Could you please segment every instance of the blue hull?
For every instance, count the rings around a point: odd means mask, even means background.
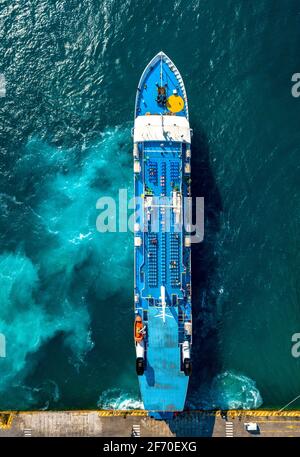
[[[134,166],[136,210],[139,210],[134,230],[135,234],[135,315],[140,317],[143,323],[142,342],[135,340],[137,357],[141,364],[139,379],[140,390],[145,409],[149,411],[164,412],[182,411],[184,407],[191,368],[192,323],[191,300],[191,248],[190,239],[183,226],[183,216],[185,212],[185,198],[191,194],[190,164],[191,156],[187,98],[183,82],[179,72],[171,60],[163,53],[159,53],[147,66],[140,80],[136,97],[134,139]]]

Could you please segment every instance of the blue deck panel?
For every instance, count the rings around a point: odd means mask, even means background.
[[[170,224],[170,233],[153,233],[149,231],[143,234],[144,240],[145,252],[138,251],[139,258],[138,262],[141,266],[141,270],[145,275],[148,280],[141,284],[144,298],[150,295],[159,297],[160,293],[160,286],[165,284],[167,295],[171,297],[172,292],[182,296],[181,288],[174,285],[175,277],[179,280],[183,270],[181,265],[179,265],[179,251],[182,247],[182,232],[175,233],[173,225],[172,215],[164,217],[165,222]],[[153,194],[153,197],[160,197],[164,194],[169,197],[172,191],[172,187],[171,183],[180,187],[181,183],[181,145],[174,143],[167,145],[162,149],[161,144],[151,143],[144,144],[144,152],[143,173],[140,179],[141,182],[137,189],[142,189],[144,183]],[[178,264],[178,268],[171,271],[168,266],[172,260],[177,260]],[[161,185],[161,176],[165,177],[164,186]],[[163,216],[161,213],[158,221],[162,224]],[[154,237],[157,242],[154,246],[151,242]],[[156,286],[152,280],[150,282],[151,278],[155,279]],[[177,248],[171,251],[171,246]],[[155,274],[155,278],[151,274]]]
[[[174,217],[171,213],[169,219],[160,214],[159,221],[160,225],[158,233],[154,233],[149,230],[140,234],[143,238],[143,248],[136,249],[136,282],[139,292],[144,299],[150,297],[159,298],[161,284],[166,287],[167,300],[171,302],[172,294],[176,294],[180,299],[184,299],[183,291],[190,280],[190,272],[187,267],[187,259],[182,257],[182,253],[189,255],[189,251],[183,248],[183,231],[177,232],[174,228]],[[153,197],[170,196],[174,185],[181,189],[184,196],[186,192],[185,187],[182,181],[182,160],[184,160],[185,146],[177,143],[163,145],[152,142],[148,142],[143,145],[143,155],[141,159],[141,165],[142,171],[140,175],[135,177],[135,196],[145,195],[145,187],[151,190]],[[170,232],[164,232],[160,230],[163,218],[170,224]],[[186,317],[190,318],[190,308],[185,310]],[[176,260],[177,267],[171,268],[170,264]],[[156,238],[156,244],[151,243],[152,238]],[[162,175],[165,179],[162,187],[161,180]],[[139,224],[143,225],[143,221],[138,219]],[[146,303],[142,302],[142,306],[146,307]],[[152,173],[155,168],[155,174]]]
[[[180,370],[180,353],[178,345],[178,333],[177,312],[176,308],[166,310],[167,315],[165,323],[159,316],[161,309],[153,307],[148,310],[148,330],[147,370],[144,376],[139,377],[140,388],[145,408],[149,411],[179,411],[183,409],[188,385],[188,378]]]

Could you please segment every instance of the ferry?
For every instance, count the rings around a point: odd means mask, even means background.
[[[135,316],[133,324],[136,359],[136,368],[142,400],[146,410],[150,412],[166,413],[184,410],[189,378],[192,371],[191,351],[192,347],[191,258],[191,237],[184,223],[184,215],[189,209],[186,197],[191,197],[191,139],[192,133],[189,123],[188,102],[185,87],[180,73],[170,58],[163,52],[159,52],[147,65],[141,76],[136,93],[134,124],[132,132],[133,140],[134,183],[135,201],[134,243],[134,306]]]

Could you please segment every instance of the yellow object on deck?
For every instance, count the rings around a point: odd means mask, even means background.
[[[172,113],[176,113],[182,111],[184,107],[184,101],[181,96],[180,96],[176,94],[172,94],[167,100],[166,107],[167,105],[168,110],[172,112]]]

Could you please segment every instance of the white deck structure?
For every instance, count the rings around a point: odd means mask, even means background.
[[[134,142],[157,141],[163,141],[182,142],[191,143],[191,132],[189,122],[186,117],[169,115],[146,115],[144,116],[139,116],[135,119],[134,130]]]

